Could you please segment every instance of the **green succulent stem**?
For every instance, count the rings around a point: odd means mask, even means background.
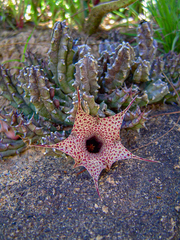
[[[92,8],[87,21],[85,25],[85,32],[89,35],[91,35],[97,31],[98,27],[101,22],[102,19],[104,15],[110,12],[118,10],[120,8],[124,8],[137,1],[138,0],[117,0],[119,1],[114,1],[104,2],[95,6]]]

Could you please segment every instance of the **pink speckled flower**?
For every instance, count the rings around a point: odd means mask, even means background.
[[[137,159],[145,161],[154,162],[154,161],[142,158],[134,155],[129,151],[122,145],[119,133],[122,122],[125,114],[133,103],[134,99],[131,102],[127,108],[123,111],[113,116],[107,117],[105,118],[93,117],[84,112],[81,107],[80,95],[78,90],[78,108],[73,128],[68,138],[56,144],[52,145],[39,145],[40,147],[53,148],[60,150],[65,153],[73,157],[75,161],[74,167],[83,166],[86,168],[94,180],[97,191],[100,197],[98,186],[98,179],[100,174],[103,169],[110,169],[113,163],[120,160],[131,158]]]

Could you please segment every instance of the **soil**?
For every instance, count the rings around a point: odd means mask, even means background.
[[[13,31],[7,31],[5,30],[0,32],[0,60],[1,64],[4,63],[4,66],[9,69],[12,69],[12,73],[17,72],[18,72],[17,66],[18,67],[22,66],[22,64],[15,60],[21,60],[23,55],[24,48],[26,44],[31,33],[33,32],[33,33],[28,43],[27,50],[31,51],[33,53],[39,54],[43,57],[47,59],[47,53],[49,49],[51,37],[51,32],[52,30],[47,28],[43,29],[43,28],[33,30],[33,27],[29,27],[21,30]]]
[[[178,113],[174,114],[154,116],[163,113],[180,111],[180,106],[163,105],[151,111],[152,118],[146,123],[147,129],[141,129],[140,133],[122,130],[121,134],[122,142],[129,150],[139,149],[133,152],[139,156],[161,161],[158,163],[151,163],[129,160],[115,163],[109,172],[103,171],[99,180],[99,185],[102,202],[98,196],[91,178],[87,171],[77,175],[83,168],[73,168],[74,159],[64,155],[57,157],[44,155],[45,150],[30,149],[21,155],[2,160],[0,164],[0,185],[1,189],[0,208],[0,239],[94,239],[98,240],[113,239],[131,239],[135,240],[154,239],[171,239],[176,240],[180,239],[180,143],[180,124],[176,124],[178,119]],[[10,59],[21,59],[26,41],[32,31],[31,27],[24,30],[15,32],[11,31],[0,31],[0,62],[2,63]],[[38,53],[45,58],[49,49],[51,30],[46,28],[35,30],[27,47],[34,53]],[[6,68],[13,68],[14,73],[19,70],[13,67],[22,65],[15,61],[5,63]],[[173,130],[159,140],[153,141],[165,133],[174,126]],[[138,147],[145,145],[151,141],[155,142],[142,148]],[[97,41],[91,37],[90,42]],[[84,35],[80,36],[85,39]]]

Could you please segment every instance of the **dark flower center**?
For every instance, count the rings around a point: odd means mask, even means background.
[[[103,144],[102,141],[101,141],[95,136],[94,136],[90,137],[90,138],[86,140],[86,147],[88,151],[88,152],[93,153],[98,153],[100,150]]]

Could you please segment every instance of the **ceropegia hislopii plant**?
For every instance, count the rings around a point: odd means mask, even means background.
[[[1,157],[4,157],[19,153],[25,150],[29,144],[44,144],[44,140],[56,144],[62,141],[68,141],[69,131],[65,131],[74,125],[75,117],[79,119],[79,111],[94,123],[96,121],[108,123],[108,119],[116,119],[119,123],[118,127],[115,131],[116,139],[112,139],[111,143],[117,140],[117,147],[111,147],[111,152],[113,151],[116,156],[112,161],[106,159],[99,163],[98,170],[95,171],[93,165],[89,168],[84,162],[79,164],[85,166],[93,177],[97,185],[97,180],[100,173],[103,168],[110,167],[113,161],[129,157],[136,158],[127,149],[127,153],[119,140],[119,130],[121,126],[127,129],[139,129],[145,126],[145,121],[147,121],[148,112],[142,111],[141,107],[158,102],[178,102],[177,97],[171,85],[166,82],[163,72],[171,79],[172,83],[178,94],[180,94],[180,82],[179,78],[180,66],[180,56],[173,52],[170,52],[163,56],[156,56],[157,52],[157,44],[153,37],[153,32],[151,24],[147,22],[141,23],[137,30],[137,46],[133,47],[128,43],[111,42],[107,40],[101,43],[99,47],[99,59],[95,58],[87,44],[77,45],[69,34],[68,29],[65,22],[57,22],[54,26],[52,35],[51,46],[49,52],[49,62],[47,63],[33,55],[29,53],[24,67],[20,72],[18,76],[12,75],[9,70],[0,67],[0,82],[1,96],[8,99],[13,108],[2,107],[0,111],[1,120],[7,124],[5,128],[1,126],[1,130],[7,134],[1,133],[0,152]],[[85,151],[98,157],[104,150],[107,143],[98,135],[100,131],[97,126],[97,133],[92,136],[88,135],[83,139]],[[71,154],[71,146],[68,150],[60,149],[74,157],[76,161],[76,167],[78,164],[75,155]],[[13,133],[19,139],[8,138],[6,135]],[[104,124],[100,124],[99,127],[103,126],[104,132],[108,134],[108,125],[106,130]],[[81,131],[83,132],[87,128],[82,122]],[[81,104],[78,100],[78,94],[77,89],[79,89]],[[77,130],[75,125],[70,136]],[[116,124],[109,125],[110,130]],[[82,117],[81,122],[86,120]],[[92,152],[97,148],[97,152]],[[132,101],[135,95],[137,97]],[[131,111],[128,109],[131,105]],[[78,138],[81,138],[81,132]],[[117,120],[120,116],[121,120]]]

